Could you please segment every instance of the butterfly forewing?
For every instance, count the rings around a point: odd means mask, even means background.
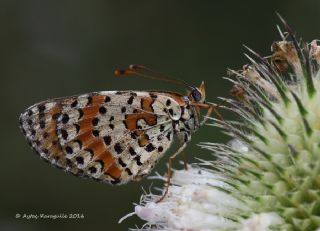
[[[26,110],[20,117],[21,127],[29,143],[41,157],[56,166],[64,169],[72,174],[85,176],[111,183],[124,183],[130,180],[138,180],[151,171],[157,161],[171,145],[174,131],[173,120],[182,116],[181,107],[184,103],[181,96],[175,93],[119,91],[106,91],[45,101],[35,105]]]

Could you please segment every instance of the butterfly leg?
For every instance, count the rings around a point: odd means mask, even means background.
[[[201,126],[205,124],[212,112],[215,112],[218,118],[223,121],[224,120],[222,116],[217,110],[216,108],[218,108],[223,104],[224,104],[225,101],[221,102],[223,103],[216,104],[208,103],[204,104],[198,103],[192,104],[195,106],[197,106],[201,108],[208,109],[207,114],[206,114],[204,119],[202,120],[200,124]]]
[[[160,202],[165,198],[169,191],[170,183],[172,172],[172,162],[175,157],[181,153],[185,149],[186,145],[186,143],[184,143],[177,151],[177,152],[169,157],[168,166],[167,179],[166,184],[166,188],[164,194],[161,196],[162,197],[155,202],[158,203]]]
[[[212,105],[210,108],[209,106],[207,113],[202,121],[201,120],[200,126],[204,125],[213,111],[214,111],[214,107]],[[218,115],[220,115],[219,113]]]
[[[220,120],[224,120],[223,119],[222,115],[215,109],[219,106],[218,105],[208,104],[197,104],[199,103],[193,105],[200,107],[201,108],[208,109],[208,110],[205,116],[203,117],[205,117],[200,123],[201,127],[204,123],[205,124],[212,112],[215,112]]]
[[[185,154],[184,149],[181,153],[181,155],[180,155],[184,164],[184,169],[187,170],[188,170],[188,165],[186,164],[188,164]]]

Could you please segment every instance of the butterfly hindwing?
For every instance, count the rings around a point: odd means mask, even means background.
[[[138,180],[151,171],[157,161],[170,147],[173,137],[173,130],[172,119],[181,116],[181,102],[177,102],[178,96],[173,97],[166,93],[154,92],[139,92],[125,91],[121,92],[111,91],[105,91],[51,100],[34,105],[25,111],[20,117],[21,127],[29,143],[42,158],[61,168],[76,175],[88,176],[95,179],[113,183],[124,183],[130,180]]]

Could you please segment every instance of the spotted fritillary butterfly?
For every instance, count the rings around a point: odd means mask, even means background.
[[[200,119],[200,108],[207,108],[209,115],[213,109],[212,104],[205,104],[205,87],[203,81],[199,88],[193,87],[187,96],[174,92],[152,91],[104,91],[68,97],[53,99],[38,103],[28,108],[20,117],[20,123],[21,129],[31,147],[45,160],[55,166],[77,176],[84,176],[112,184],[123,184],[131,180],[137,181],[148,175],[158,161],[170,147],[175,137],[182,141],[179,153],[183,150],[187,143],[191,138],[191,134],[197,130],[201,124]]]

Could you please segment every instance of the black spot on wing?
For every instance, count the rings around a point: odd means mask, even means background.
[[[87,100],[87,105],[93,104],[92,103],[92,96],[88,96],[87,98],[88,102]]]
[[[134,96],[130,96],[130,97],[127,102],[130,106],[133,102],[134,98]]]
[[[45,104],[40,104],[39,106],[38,104],[38,109],[39,113],[44,112],[46,108]]]
[[[125,168],[125,170],[128,174],[129,175],[133,175],[130,169],[129,168]]]
[[[95,126],[97,126],[100,120],[98,119],[100,118],[94,118],[92,121],[92,125]]]
[[[115,185],[121,183],[121,180],[118,178],[115,179],[110,181],[110,183]]]
[[[45,121],[41,120],[39,123],[41,129],[44,129],[45,127]]]
[[[93,136],[98,137],[99,137],[100,132],[98,131],[100,130],[92,130],[92,132]]]
[[[44,132],[43,135],[43,139],[45,139],[49,136],[48,132]]]
[[[118,158],[118,162],[122,167],[126,167],[127,165],[123,162],[121,158]]]
[[[78,135],[79,132],[80,130],[80,125],[78,124],[74,124],[74,126]]]
[[[130,135],[132,139],[137,139],[137,134],[135,132],[131,132]]]
[[[69,146],[68,145],[65,149],[66,153],[68,154],[72,154],[73,153],[73,149]]]
[[[168,132],[166,136],[166,137],[170,142],[171,138],[171,132]]]
[[[68,123],[69,119],[69,115],[67,114],[63,114],[62,117],[61,122],[62,120],[63,125],[64,124]]]
[[[114,150],[118,153],[116,154],[121,154],[123,151],[123,149],[120,143],[116,143],[114,146]]]
[[[92,174],[93,174],[97,172],[97,169],[94,167],[92,166],[88,168],[89,172]]]
[[[109,96],[105,96],[105,101],[106,103],[111,101],[111,98]]]
[[[84,163],[84,161],[83,157],[79,156],[76,157],[76,162],[81,165],[85,164]]]
[[[139,167],[140,166],[142,165],[141,161],[140,157],[141,159],[141,157],[137,155],[134,159]]]
[[[76,100],[71,103],[71,108],[73,108],[77,106],[78,105],[78,101]]]
[[[79,116],[78,119],[79,120],[83,117],[84,113],[82,109],[78,109]]]
[[[158,96],[157,95],[153,93],[149,93],[149,94],[152,99],[156,99]]]
[[[110,145],[112,140],[111,136],[108,135],[103,138],[106,145]]]
[[[107,111],[105,107],[103,106],[102,105],[99,109],[99,113],[101,114],[105,114]]]
[[[28,118],[27,123],[30,127],[31,126],[33,122],[31,121],[33,120],[29,119]]]
[[[151,143],[149,143],[145,148],[146,151],[149,152],[153,152],[151,151],[155,150],[155,148],[153,144]]]
[[[39,113],[38,118],[39,116],[39,120],[43,119],[45,117],[45,113],[44,112],[40,112],[42,113]]]
[[[67,140],[68,136],[68,132],[66,130],[62,129],[61,129],[60,133],[62,138],[65,140]]]
[[[161,125],[160,126],[160,132],[163,132],[165,127],[163,124]]]
[[[30,108],[28,111],[28,116],[34,115],[33,114],[33,112]]]
[[[134,156],[135,155],[137,154],[133,148],[131,147],[130,146],[129,151],[130,155]]]

